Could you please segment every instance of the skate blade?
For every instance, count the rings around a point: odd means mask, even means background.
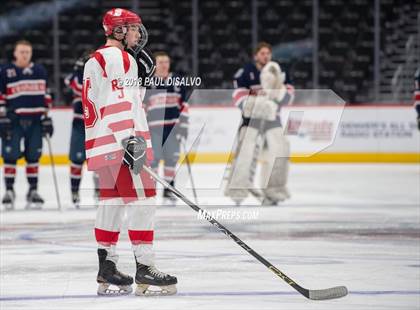
[[[177,293],[177,289],[175,283],[174,285],[162,286],[151,286],[154,288],[158,288],[156,289],[150,289],[151,285],[147,284],[137,284],[137,287],[135,293],[136,296],[143,296],[147,297],[158,296],[167,296],[174,295]]]
[[[116,289],[110,288],[111,284],[107,283],[100,283],[98,287],[97,294],[100,296],[120,296],[127,295],[131,294],[133,290],[131,285],[123,286],[116,286],[115,285]]]
[[[43,203],[27,203],[27,205],[25,207],[26,210],[41,210],[42,208]]]
[[[168,198],[164,198],[163,201],[164,206],[167,206],[172,207],[176,206],[176,201],[177,203],[176,199]]]
[[[6,203],[7,204],[3,204],[5,208],[5,211],[13,211],[14,209],[14,204],[10,204]]]

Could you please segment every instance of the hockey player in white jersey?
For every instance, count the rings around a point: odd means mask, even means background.
[[[144,95],[144,90],[135,85],[126,84],[140,76],[153,74],[153,62],[145,67],[138,68],[138,63],[144,64],[146,58],[152,59],[143,50],[147,38],[146,31],[138,15],[128,10],[116,8],[107,12],[102,20],[107,39],[105,46],[99,48],[85,64],[82,100],[84,114],[86,138],[85,144],[88,169],[96,172],[99,176],[100,198],[95,225],[95,234],[98,245],[99,269],[97,280],[99,284],[98,295],[119,294],[131,294],[133,278],[116,270],[117,259],[116,248],[124,212],[127,212],[128,232],[136,262],[136,270],[135,281],[137,285],[136,295],[148,295],[152,294],[167,295],[176,293],[177,278],[156,270],[154,263],[153,241],[154,231],[155,197],[155,184],[151,177],[142,169],[143,165],[148,165],[153,156],[147,123],[141,100]],[[111,289],[110,285],[118,286],[118,289]],[[151,286],[159,289],[152,290]]]
[[[261,199],[264,205],[274,205],[290,197],[287,187],[289,156],[289,143],[283,132],[280,116],[280,107],[292,103],[294,90],[292,86],[286,82],[286,76],[277,63],[271,61],[271,47],[268,43],[262,42],[257,47],[254,54],[255,62],[245,65],[235,76],[235,83],[236,89],[233,94],[235,103],[242,111],[242,123],[239,133],[239,140],[233,165],[230,170],[229,180],[224,193],[239,204],[251,193]],[[254,173],[257,159],[261,160],[260,191],[254,190]],[[262,149],[261,154],[256,144],[260,136]]]

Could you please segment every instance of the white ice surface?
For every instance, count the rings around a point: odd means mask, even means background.
[[[241,216],[252,215],[258,218],[220,220],[250,246],[300,284],[306,287],[316,289],[345,284],[351,293],[345,298],[329,301],[309,301],[301,296],[233,242],[204,220],[198,220],[195,212],[180,203],[177,207],[162,206],[157,209],[155,244],[158,269],[178,276],[178,295],[173,297],[143,298],[132,296],[107,298],[96,296],[97,259],[93,228],[95,214],[90,190],[83,190],[83,205],[81,210],[74,210],[70,204],[68,168],[58,167],[61,198],[65,206],[63,213],[56,211],[54,188],[49,167],[41,167],[40,192],[47,201],[43,211],[24,211],[24,198],[27,188],[23,169],[19,168],[16,189],[18,196],[17,211],[0,213],[0,309],[213,309],[277,309],[420,309],[420,170],[418,165],[308,165],[298,164],[291,167],[290,188],[293,198],[279,207],[258,207],[252,198],[247,199],[247,206],[235,208],[228,199],[218,196],[219,190],[199,190],[199,199],[206,209],[239,211]],[[224,168],[219,165],[194,165],[194,178],[199,188],[217,185]],[[121,233],[119,247],[119,269],[133,275],[135,266],[126,232]],[[91,178],[87,173],[83,181],[83,188],[91,188]],[[188,196],[192,198],[191,191],[181,186]],[[185,171],[180,171],[180,181],[186,177]]]

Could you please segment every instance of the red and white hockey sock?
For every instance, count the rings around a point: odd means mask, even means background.
[[[154,264],[154,258],[155,258],[153,249],[154,231],[154,219],[156,206],[154,197],[139,201],[134,204],[127,205],[128,231],[129,237],[131,241],[134,254],[138,263],[150,266]]]
[[[34,163],[28,163],[26,166],[26,174],[29,185],[31,190],[33,189],[37,189],[38,181],[38,166],[39,166],[38,162]]]
[[[16,174],[16,163],[5,163],[4,166],[4,173],[6,189],[9,190],[13,190]]]

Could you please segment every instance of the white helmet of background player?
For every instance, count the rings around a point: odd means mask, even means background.
[[[137,25],[139,28],[140,37],[139,41],[136,46],[131,48],[137,55],[146,44],[148,39],[148,35],[146,30],[142,22],[140,17],[135,13],[131,11],[124,9],[119,8],[115,8],[106,12],[103,18],[103,27],[105,31],[106,36],[121,42],[126,46],[127,45],[125,39],[128,28],[126,28],[130,25]]]

